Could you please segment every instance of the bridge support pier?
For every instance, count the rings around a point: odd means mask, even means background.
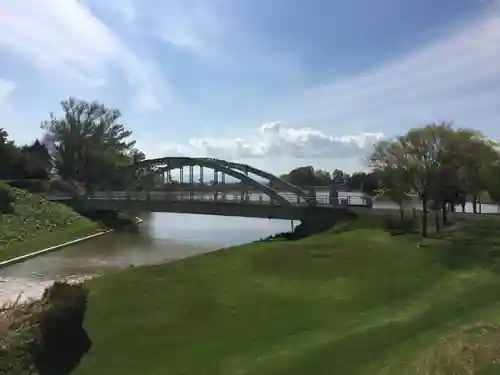
[[[295,232],[301,232],[297,234],[310,235],[316,233],[322,232],[331,228],[336,224],[342,221],[352,220],[358,217],[357,215],[347,208],[343,209],[330,210],[320,213],[312,207],[305,211],[301,219],[301,223],[295,228]]]

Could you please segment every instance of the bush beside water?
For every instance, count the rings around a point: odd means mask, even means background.
[[[91,346],[91,341],[82,326],[87,307],[87,301],[88,291],[81,285],[73,285],[65,283],[56,283],[51,287],[46,289],[41,300],[7,306],[2,309],[0,316],[0,375],[65,375],[70,373],[79,363],[81,359],[89,350]]]

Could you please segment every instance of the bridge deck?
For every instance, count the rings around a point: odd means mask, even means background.
[[[344,210],[348,208],[360,208],[367,209],[371,208],[366,201],[359,197],[348,197],[330,201],[327,196],[316,200],[315,205],[311,205],[303,201],[295,202],[290,199],[290,204],[283,204],[271,201],[266,195],[250,195],[206,194],[159,192],[123,192],[97,192],[91,195],[76,199],[66,196],[46,196],[47,199],[58,201],[74,200],[82,209],[97,210],[107,210],[127,212],[163,212],[201,214],[213,215],[300,220],[306,215],[320,216],[325,215],[330,216],[335,215],[335,211]],[[291,199],[296,199],[294,195]]]
[[[100,191],[84,197],[88,200],[106,200],[145,201],[149,200],[154,201],[171,201],[194,202],[226,202],[244,204],[275,205],[281,205],[273,201],[265,194],[234,194],[195,192],[188,193],[184,192],[163,192],[159,191],[143,192],[132,192],[122,191],[104,192]],[[315,198],[315,205],[332,207],[343,206],[366,207],[371,208],[371,201],[362,197],[356,196],[350,196],[331,199],[326,196]],[[308,206],[310,204],[302,199],[298,199],[294,194],[282,194],[293,206]],[[70,200],[75,198],[65,195],[45,195],[46,199],[55,201],[60,200]]]

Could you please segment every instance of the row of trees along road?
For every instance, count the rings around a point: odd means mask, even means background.
[[[439,213],[441,213],[442,224],[447,225],[447,209],[465,203],[468,196],[472,202],[474,212],[477,213],[477,204],[481,193],[487,192],[492,201],[500,203],[500,155],[497,143],[487,139],[481,132],[469,129],[453,129],[451,123],[441,123],[411,129],[404,135],[389,141],[378,142],[368,160],[373,173],[378,176],[381,186],[378,190],[379,195],[384,195],[400,206],[402,215],[404,206],[414,200],[420,202],[422,210],[422,235],[427,236],[427,214],[431,209],[436,215],[436,223],[439,223]]]
[[[122,188],[127,185],[127,175],[120,172],[124,166],[145,159],[144,154],[135,148],[135,141],[130,140],[132,132],[126,129],[120,122],[121,115],[120,110],[109,108],[98,102],[89,102],[71,97],[61,102],[62,112],[61,117],[51,113],[49,120],[42,122],[41,126],[44,131],[43,141],[35,140],[32,145],[18,146],[8,139],[8,134],[4,129],[0,129],[0,179],[46,179],[53,171],[64,180],[69,181],[76,181],[92,186],[115,188]]]

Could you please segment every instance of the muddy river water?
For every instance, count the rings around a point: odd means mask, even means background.
[[[149,264],[156,264],[215,250],[220,248],[244,243],[260,239],[276,233],[290,230],[291,225],[290,221],[260,219],[233,218],[183,214],[168,214],[163,213],[140,215],[144,221],[140,226],[140,233],[112,233],[39,257],[0,270],[0,304],[16,298],[21,292],[24,298],[39,296],[44,288],[56,280],[68,279],[77,280],[100,275],[110,270]]]

